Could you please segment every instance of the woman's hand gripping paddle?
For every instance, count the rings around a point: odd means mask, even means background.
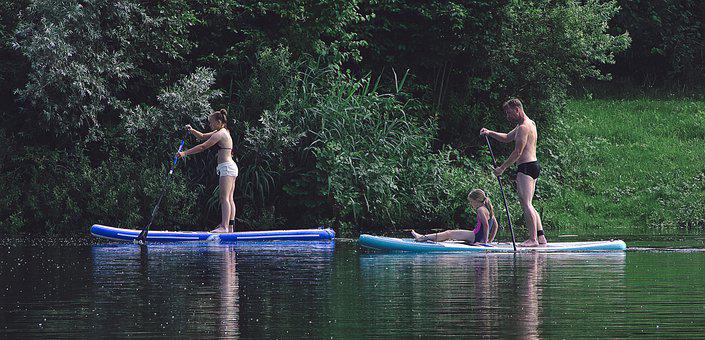
[[[516,252],[516,247],[515,238],[512,225],[505,194],[503,188],[503,186],[500,175],[496,175],[499,184],[502,196],[504,201],[504,205],[508,221],[508,225],[510,230],[512,241],[514,251]],[[496,162],[494,154],[492,150],[491,144],[489,139],[487,135],[485,135],[488,147],[491,154],[493,164],[493,168],[496,168]]]
[[[171,176],[178,161],[178,153],[181,152],[184,146],[186,138],[187,138],[190,131],[186,130],[185,134],[181,141],[178,149],[175,155],[169,171],[166,176],[164,185],[160,195],[152,212],[150,220],[148,224],[144,227],[139,235],[133,242],[140,245],[147,245],[147,236],[149,229],[151,226],[161,201],[165,193],[169,183]]]

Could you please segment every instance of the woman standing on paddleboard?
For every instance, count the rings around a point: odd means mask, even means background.
[[[467,198],[472,207],[477,213],[477,223],[473,231],[465,230],[450,230],[438,233],[423,235],[419,234],[412,230],[412,234],[416,241],[422,242],[425,241],[433,241],[440,242],[450,240],[464,241],[471,244],[478,243],[491,243],[496,235],[498,223],[494,214],[494,210],[491,202],[483,190],[479,189],[474,189],[468,194]]]
[[[210,114],[208,118],[209,124],[212,131],[207,133],[202,133],[194,129],[190,125],[186,125],[186,129],[198,139],[208,139],[203,143],[192,148],[178,153],[177,157],[183,157],[201,152],[215,145],[218,147],[218,164],[215,171],[219,174],[219,182],[220,192],[219,197],[221,209],[221,224],[211,232],[218,233],[233,232],[236,207],[233,197],[236,179],[238,175],[238,168],[232,157],[233,142],[227,127],[227,113],[225,109],[221,109]]]

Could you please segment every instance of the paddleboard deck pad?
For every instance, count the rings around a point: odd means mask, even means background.
[[[196,232],[178,231],[149,231],[147,235],[147,242],[203,242],[224,243],[248,241],[269,241],[288,240],[297,241],[312,240],[317,241],[334,239],[335,233],[332,229],[327,229],[322,228],[318,229],[281,230],[265,231],[251,231],[227,233]],[[95,224],[91,228],[91,234],[96,237],[119,241],[124,241],[133,242],[139,235],[141,230],[119,228]]]
[[[388,251],[425,252],[515,252],[511,243],[498,243],[471,245],[461,242],[456,241],[436,242],[417,242],[412,238],[405,239],[377,236],[362,234],[358,241],[361,246],[375,250]],[[520,247],[517,243],[517,252],[580,252],[603,251],[622,251],[626,250],[626,245],[624,241],[620,240],[611,240],[609,241],[583,242],[550,242],[546,245],[537,247]]]

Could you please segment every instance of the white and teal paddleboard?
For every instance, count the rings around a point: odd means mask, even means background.
[[[364,247],[377,250],[386,251],[427,252],[515,252],[511,243],[496,243],[473,245],[455,241],[437,242],[416,242],[413,238],[405,239],[377,236],[362,234],[359,239],[359,244]],[[611,240],[609,241],[581,242],[550,242],[546,245],[537,247],[521,247],[517,244],[517,252],[581,252],[604,251],[622,251],[626,250],[626,245],[624,241],[620,240]]]

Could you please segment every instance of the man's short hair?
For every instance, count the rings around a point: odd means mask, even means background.
[[[507,110],[509,108],[515,109],[518,108],[522,110],[523,112],[523,106],[520,100],[516,98],[515,98],[505,101],[502,107],[503,107],[504,110]]]

